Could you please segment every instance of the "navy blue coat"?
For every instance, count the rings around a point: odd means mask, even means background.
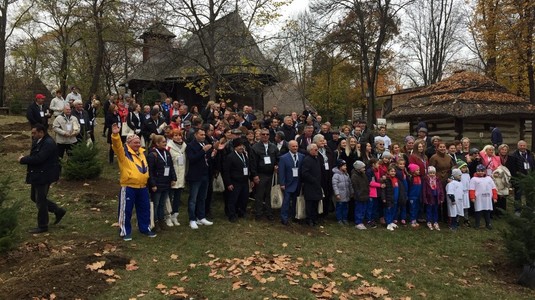
[[[296,191],[299,187],[300,182],[299,177],[293,177],[292,169],[294,166],[294,161],[292,157],[292,153],[288,152],[280,157],[279,161],[278,170],[278,180],[280,185],[285,187],[285,191],[292,193]],[[297,162],[297,167],[300,168],[302,164],[304,159],[304,155],[298,152],[297,155],[298,159]]]
[[[208,176],[210,171],[209,162],[211,159],[211,154],[212,150],[205,152],[202,148],[201,144],[195,140],[187,144],[186,151],[186,156],[188,160],[188,171],[186,175],[186,181],[199,181],[203,176]]]
[[[171,188],[171,181],[176,181],[177,179],[173,164],[173,161],[170,152],[166,150],[163,151],[159,150],[159,154],[156,149],[152,149],[147,156],[147,161],[149,168],[149,179],[148,184],[151,188],[155,186],[157,187],[157,191],[165,191]],[[164,176],[165,168],[166,166],[170,168],[168,176]],[[161,154],[165,159],[166,157],[166,161],[160,156]]]
[[[320,153],[315,157],[308,155],[304,157],[302,165],[300,169],[300,175],[302,183],[303,193],[305,201],[318,201],[323,198],[322,185],[321,187],[322,177],[322,170],[323,166],[322,159],[320,159]]]
[[[27,165],[27,170],[26,183],[31,184],[38,184],[36,185],[49,184],[55,182],[59,179],[61,168],[57,151],[57,146],[53,138],[47,134],[38,142],[33,140],[31,151],[29,156],[22,157],[19,163]]]

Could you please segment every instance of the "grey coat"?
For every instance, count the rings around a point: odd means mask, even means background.
[[[353,194],[353,189],[350,177],[348,173],[342,173],[337,167],[333,169],[332,185],[335,196],[340,194],[340,199],[336,199],[337,202],[348,202]]]

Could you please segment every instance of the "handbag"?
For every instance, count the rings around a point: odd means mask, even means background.
[[[129,127],[127,122],[122,122],[121,127],[121,136],[127,136],[135,134],[135,131],[133,130]],[[129,117],[131,121],[132,119],[132,113],[129,113]]]
[[[225,188],[221,174],[220,172],[213,180],[213,191],[216,192],[224,192],[225,190]]]
[[[306,209],[304,196],[301,189],[301,192],[299,196],[297,197],[296,206],[296,219],[305,219],[306,217]]]
[[[271,199],[271,208],[274,209],[278,209],[282,207],[283,198],[283,194],[279,184],[277,182],[277,173],[274,173],[274,174],[272,178],[271,195],[270,193]]]

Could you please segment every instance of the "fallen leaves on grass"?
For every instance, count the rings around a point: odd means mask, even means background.
[[[128,264],[126,264],[125,269],[128,271],[134,271],[139,269],[138,265],[137,267],[137,262],[134,260],[130,260],[130,263]]]
[[[88,269],[92,271],[95,271],[101,268],[105,265],[106,262],[104,261],[98,261],[91,264],[86,265],[86,269]]]

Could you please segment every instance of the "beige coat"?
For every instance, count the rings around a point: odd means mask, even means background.
[[[77,118],[73,116],[66,117],[63,113],[55,118],[53,125],[53,129],[56,134],[55,140],[57,144],[73,144],[77,142],[76,136],[80,133],[80,125]]]
[[[172,189],[185,188],[185,177],[187,166],[187,162],[186,155],[185,151],[187,146],[185,142],[180,146],[170,139],[168,139],[167,144],[173,160],[173,164],[175,171],[177,179],[175,184],[171,186]]]

